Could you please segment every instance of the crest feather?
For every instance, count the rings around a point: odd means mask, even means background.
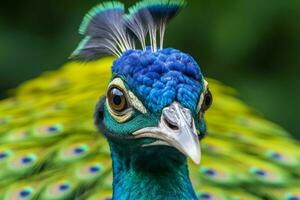
[[[84,18],[79,29],[79,33],[86,36],[70,57],[74,59],[87,60],[93,60],[103,56],[113,54],[111,55],[119,56],[125,51],[134,48],[132,41],[129,34],[128,34],[126,25],[123,17],[125,12],[124,6],[121,2],[113,1],[111,2],[105,2],[98,5],[89,11],[87,15]]]
[[[150,13],[152,17],[152,21],[148,22],[151,45],[154,52],[155,51],[157,50],[157,31],[159,32],[160,42],[160,49],[163,49],[164,37],[167,23],[179,13],[179,12],[186,4],[185,0],[144,0],[143,3],[145,7]]]
[[[160,49],[163,49],[163,44],[166,25],[185,5],[185,0],[144,0],[129,8],[129,14],[125,13],[124,4],[116,1],[106,2],[102,3],[90,10],[83,20],[79,29],[79,33],[85,36],[85,37],[71,56],[72,59],[83,60],[94,60],[102,57],[106,55],[113,55],[117,57],[121,57],[122,53],[131,49],[135,49],[135,38],[137,38],[141,44],[143,50],[146,50],[146,38],[149,32],[151,48],[153,52],[157,51],[157,33],[159,30],[160,42]]]

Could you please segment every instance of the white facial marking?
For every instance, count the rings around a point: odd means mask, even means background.
[[[197,112],[200,112],[202,106],[203,100],[204,102],[204,97],[205,93],[207,90],[208,86],[208,82],[204,79],[204,89],[201,95],[200,94],[200,98],[197,106]]]
[[[126,88],[124,83],[122,79],[120,78],[116,78],[110,82],[108,89],[109,88],[115,86],[116,86],[123,90],[129,105],[133,107],[140,112],[144,114],[148,113],[146,109],[140,100],[130,91]],[[121,115],[118,115],[108,106],[108,110],[113,117],[119,122],[123,122],[127,120],[132,116],[133,112],[133,110],[131,109],[127,110],[129,111]],[[109,105],[108,103],[106,104]]]

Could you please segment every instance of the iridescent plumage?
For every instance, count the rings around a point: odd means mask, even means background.
[[[117,59],[110,57],[84,63],[71,62],[57,71],[49,72],[18,87],[12,96],[0,102],[0,199],[104,199],[112,195],[112,167],[109,147],[104,136],[96,131],[93,120],[95,105],[99,98],[106,95],[108,87],[116,76],[121,78],[136,99],[131,96],[134,101],[141,100],[134,103],[136,111],[131,117],[140,116],[141,124],[126,123],[120,130],[119,124],[113,117],[104,122],[111,133],[121,133],[125,135],[137,128],[152,126],[158,123],[160,114],[165,107],[172,103],[175,99],[191,111],[194,118],[199,117],[199,122],[195,121],[202,138],[208,126],[208,136],[201,140],[203,156],[200,166],[189,163],[190,177],[198,199],[260,199],[264,198],[293,200],[299,198],[300,157],[299,142],[294,139],[282,128],[264,119],[236,97],[236,93],[232,88],[212,79],[207,79],[211,91],[214,97],[214,104],[206,114],[206,126],[202,115],[198,116],[197,103],[205,87],[203,76],[197,64],[189,55],[173,49],[158,49],[154,51],[155,47],[151,46],[149,50],[127,50]],[[104,56],[97,51],[92,57],[79,53],[84,44],[76,52],[88,60]],[[169,148],[159,150],[162,157],[167,152],[176,155],[181,155]],[[147,1],[137,5],[139,9],[146,5],[154,6]],[[119,3],[107,3],[111,6],[121,8]],[[167,159],[158,156],[157,160],[161,159],[167,163]],[[164,3],[173,1],[154,1]],[[182,1],[174,1],[182,5]],[[113,154],[111,159],[116,159]],[[142,142],[154,142],[146,140]],[[164,199],[161,195],[158,199]],[[134,188],[129,188],[134,192]],[[142,194],[148,196],[152,194]]]

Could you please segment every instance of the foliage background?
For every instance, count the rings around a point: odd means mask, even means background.
[[[238,90],[241,98],[268,118],[282,125],[296,136],[300,137],[299,115],[300,111],[298,103],[300,99],[299,91],[300,51],[300,0],[271,0],[267,1],[255,0],[215,0],[211,1],[199,0],[188,0],[188,6],[168,27],[165,45],[175,47],[192,54],[199,63],[207,76],[216,78],[232,86]],[[78,26],[84,14],[100,0],[29,0],[23,1],[17,0],[15,1],[2,1],[0,9],[0,97],[5,98],[7,89],[15,87],[22,82],[32,78],[47,70],[52,70],[59,67],[66,62],[69,55],[80,41],[80,37],[77,33]],[[136,1],[125,1],[128,6]]]

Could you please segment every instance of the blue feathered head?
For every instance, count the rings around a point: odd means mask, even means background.
[[[138,154],[135,152],[152,152],[157,153],[157,148],[161,146],[167,146],[181,156],[185,155],[190,157],[196,162],[200,161],[199,141],[206,133],[206,126],[204,120],[204,113],[210,106],[212,98],[199,66],[193,58],[188,54],[172,48],[163,48],[163,41],[166,25],[185,5],[184,0],[145,0],[129,8],[129,13],[125,15],[124,5],[118,2],[109,2],[101,4],[90,11],[83,21],[79,32],[86,36],[79,46],[71,56],[74,59],[87,61],[101,58],[105,55],[116,55],[112,68],[112,77],[107,90],[107,96],[99,102],[96,112],[96,124],[108,139],[112,148],[127,152],[129,156]],[[150,45],[146,46],[147,36],[149,36]],[[135,41],[139,41],[139,49]]]

